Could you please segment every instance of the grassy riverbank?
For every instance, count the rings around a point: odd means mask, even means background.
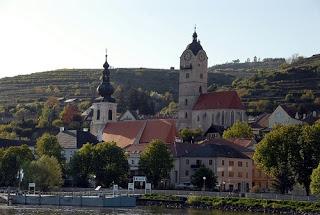
[[[320,202],[289,201],[273,200],[250,199],[248,198],[225,198],[219,197],[197,196],[190,196],[186,199],[187,198],[181,198],[176,196],[168,195],[150,194],[152,195],[146,195],[142,198],[147,201],[149,200],[154,203],[158,200],[159,202],[163,201],[159,204],[169,207],[176,207],[180,208],[182,207],[199,208],[216,209],[232,211],[242,211],[261,212],[285,214],[320,214]],[[178,206],[176,205],[179,200],[181,204]],[[170,205],[171,200],[174,206]],[[166,202],[165,204],[162,203]]]

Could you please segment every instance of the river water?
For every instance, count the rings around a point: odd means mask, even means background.
[[[146,207],[124,208],[88,208],[66,207],[59,207],[47,206],[49,207],[41,206],[42,207],[34,206],[8,206],[0,205],[0,215],[89,215],[93,214],[104,215],[111,214],[134,215],[161,214],[176,215],[182,214],[195,215],[253,215],[253,213],[237,212],[228,212],[212,210],[184,209],[167,209],[159,207]]]

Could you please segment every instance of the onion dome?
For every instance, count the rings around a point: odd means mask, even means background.
[[[104,69],[100,78],[101,82],[97,89],[98,94],[102,97],[102,102],[110,102],[114,103],[116,99],[112,98],[112,94],[114,93],[114,89],[110,82],[110,76],[109,65],[107,61],[107,53],[106,55],[106,60],[104,64],[103,65]]]
[[[199,40],[197,40],[197,36],[198,36],[196,32],[196,28],[192,36],[193,38],[193,39],[192,43],[189,44],[186,49],[187,49],[191,50],[194,55],[198,55],[197,54],[200,50],[204,50],[203,49],[201,45]]]

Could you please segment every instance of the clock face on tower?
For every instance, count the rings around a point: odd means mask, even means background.
[[[191,56],[190,52],[186,52],[188,53],[185,53],[184,58],[186,61],[190,61],[191,57]]]
[[[206,58],[205,54],[201,52],[198,57],[198,58],[202,63]]]

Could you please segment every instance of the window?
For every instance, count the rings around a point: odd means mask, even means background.
[[[185,112],[185,113],[185,117],[187,120],[188,116],[187,112]]]
[[[231,111],[230,121],[230,125],[233,125],[234,123],[234,111]]]
[[[200,121],[200,118],[198,114],[197,117],[197,121]]]
[[[189,77],[189,73],[186,73],[186,79],[190,78]]]
[[[238,167],[242,167],[242,162],[240,161],[238,161]]]
[[[202,87],[200,85],[199,89],[199,93],[202,94]]]
[[[248,178],[248,172],[246,172],[246,178]]]
[[[229,166],[234,166],[234,161],[229,161]]]
[[[238,172],[238,177],[242,178],[242,172]]]
[[[131,160],[131,164],[134,165],[135,161],[134,163],[134,160]]]
[[[109,110],[108,113],[108,120],[112,121],[112,110]]]
[[[221,174],[222,177],[224,177],[224,171],[222,171]]]
[[[186,164],[189,165],[189,159],[186,159]]]
[[[188,104],[188,100],[186,98],[185,100],[185,106],[189,105]]]
[[[96,120],[100,120],[100,109],[98,109],[97,112]]]
[[[221,124],[222,125],[224,125],[225,119],[224,111],[222,111]]]
[[[234,177],[234,172],[232,171],[229,172],[229,177]]]
[[[189,176],[189,171],[187,169],[185,172],[185,176]]]
[[[203,119],[206,119],[207,114],[205,112],[203,115]]]
[[[222,160],[222,166],[224,166],[224,160]]]
[[[248,167],[248,162],[246,162],[246,167]]]
[[[202,161],[200,160],[196,160],[196,165],[198,165],[198,166],[202,164]]]
[[[212,160],[209,160],[209,165],[212,165]]]
[[[203,74],[201,72],[200,77],[200,79],[203,79]]]

